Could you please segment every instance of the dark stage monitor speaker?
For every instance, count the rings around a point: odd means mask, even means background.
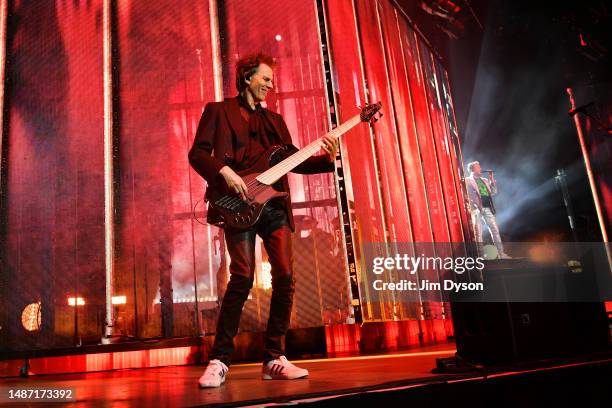
[[[604,304],[600,302],[515,302],[510,299],[497,302],[484,302],[468,301],[455,297],[451,302],[457,352],[457,356],[469,363],[487,365],[501,365],[590,354],[610,350],[610,331]],[[560,277],[565,279],[571,272],[563,267],[543,267],[519,261],[514,267],[496,269],[494,265],[487,265],[484,271],[484,285],[524,286],[530,284],[530,278],[536,272],[541,279],[557,282]],[[575,276],[569,278],[576,280]]]

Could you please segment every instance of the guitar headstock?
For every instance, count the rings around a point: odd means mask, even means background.
[[[367,104],[363,107],[361,111],[360,116],[361,121],[366,122],[370,122],[373,118],[376,122],[383,114],[378,112],[381,108],[382,104],[383,103],[379,102],[375,104]],[[379,116],[375,117],[373,116],[379,113]]]

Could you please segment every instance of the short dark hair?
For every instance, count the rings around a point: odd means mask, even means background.
[[[276,66],[274,58],[266,54],[259,52],[260,53],[249,54],[240,59],[236,64],[236,89],[240,92],[245,89],[247,85],[244,79],[249,78],[256,72],[260,64],[265,64],[273,68]]]

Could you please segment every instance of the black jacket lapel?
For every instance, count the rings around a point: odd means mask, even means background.
[[[264,115],[266,115],[266,120],[271,123],[274,128],[276,132],[276,136],[279,138],[276,140],[276,144],[284,145],[291,144],[291,136],[287,132],[283,132],[284,127],[281,126],[275,115],[271,114],[269,110],[264,109]]]
[[[246,138],[248,135],[248,127],[246,121],[241,117],[240,108],[238,102],[236,98],[230,98],[225,100],[226,107],[225,112],[229,123],[232,129],[236,135],[242,135]]]

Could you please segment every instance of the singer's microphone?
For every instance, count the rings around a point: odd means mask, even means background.
[[[590,103],[580,106],[574,109],[569,110],[568,113],[569,116],[573,116],[579,112],[584,112],[586,109],[587,108],[595,104],[593,103],[595,102],[590,102]]]
[[[495,171],[491,169],[487,169],[489,170],[486,170],[486,172],[492,173]]]

